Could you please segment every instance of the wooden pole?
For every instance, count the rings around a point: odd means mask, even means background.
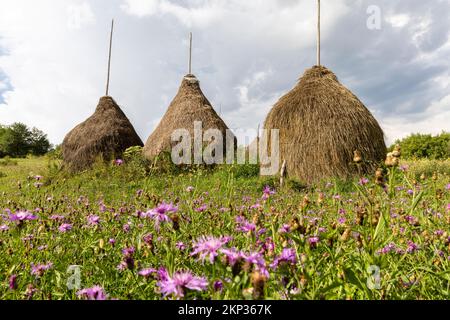
[[[190,32],[190,36],[189,53],[189,74],[192,74],[192,32]]]
[[[318,33],[317,38],[317,65],[320,66],[321,64],[321,52],[320,54],[321,48],[321,26],[320,22],[321,18],[321,7],[320,0],[318,0],[318,16],[317,29]]]
[[[114,22],[114,18],[112,21],[111,27],[110,38],[109,51],[108,66],[107,77],[106,92],[106,96],[110,95],[109,94],[110,73],[111,63],[112,44],[113,36]]]

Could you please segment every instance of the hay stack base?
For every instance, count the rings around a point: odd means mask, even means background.
[[[280,164],[286,159],[287,175],[308,183],[312,183],[333,177],[347,178],[353,175],[373,172],[386,155],[386,149],[383,132],[379,125],[370,112],[357,97],[340,83],[334,73],[324,67],[316,66],[307,70],[296,86],[278,101],[268,115],[264,125],[265,129],[280,129]],[[363,161],[358,168],[353,162],[353,154],[356,149],[363,155]]]
[[[99,157],[105,160],[110,160],[121,155],[127,148],[134,146],[143,146],[143,144],[129,120],[114,100],[109,95],[101,98],[94,114],[67,134],[62,145],[62,150],[63,158],[65,163],[71,171],[78,171],[89,168]]]
[[[194,122],[198,121],[202,122],[202,130],[205,131],[209,129],[217,129],[222,132],[224,140],[223,150],[226,151],[226,130],[229,128],[216,112],[201,90],[199,81],[193,74],[188,74],[183,79],[178,92],[174,99],[171,103],[166,113],[155,130],[149,137],[144,148],[144,154],[147,159],[152,160],[162,152],[171,152],[173,146],[177,144],[171,141],[171,136],[174,131],[178,129],[185,129],[189,131],[192,140],[194,136]]]

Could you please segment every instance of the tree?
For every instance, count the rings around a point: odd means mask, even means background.
[[[30,146],[30,150],[33,155],[43,155],[47,153],[50,150],[51,146],[46,134],[42,131],[34,127],[31,131]]]
[[[6,156],[15,157],[24,157],[31,153],[34,155],[42,155],[48,152],[51,146],[47,138],[47,135],[37,128],[29,129],[24,123],[15,123],[6,127],[0,125],[0,156],[2,157]]]
[[[405,158],[424,158],[440,160],[441,159],[446,159],[450,158],[450,133],[443,132],[439,135],[435,136],[428,134],[414,134],[407,137],[401,140],[396,141],[396,144],[400,144],[402,148],[402,153]]]

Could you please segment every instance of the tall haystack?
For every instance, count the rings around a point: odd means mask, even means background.
[[[264,129],[280,129],[280,163],[286,162],[287,175],[309,183],[332,177],[347,177],[354,174],[371,172],[386,155],[386,150],[383,131],[371,113],[356,96],[340,83],[334,73],[322,66],[316,66],[307,70],[296,86],[278,101],[268,115],[264,125]],[[355,149],[362,153],[363,161],[357,167],[353,162],[353,158]]]
[[[88,168],[95,162],[96,158],[101,157],[105,160],[110,160],[121,155],[127,148],[134,146],[143,146],[143,144],[129,120],[111,96],[105,96],[101,98],[94,114],[85,121],[77,126],[66,135],[62,145],[62,152],[64,161],[71,171],[79,171]]]
[[[193,74],[188,74],[183,79],[177,94],[169,106],[166,113],[155,130],[149,137],[144,148],[144,154],[147,159],[153,159],[163,151],[170,152],[172,148],[178,142],[172,142],[171,136],[174,131],[178,129],[185,129],[189,131],[192,140],[194,138],[194,122],[201,121],[203,132],[209,129],[217,129],[221,131],[223,138],[223,150],[225,155],[226,145],[226,130],[229,128],[216,112],[201,90],[199,81]]]

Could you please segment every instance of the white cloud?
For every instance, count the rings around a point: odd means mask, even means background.
[[[410,21],[410,16],[406,14],[396,14],[398,15],[393,15],[386,18],[386,21],[396,28],[402,28],[406,26]]]
[[[91,6],[86,2],[81,3],[83,4],[69,5],[67,11],[68,15],[68,19],[67,24],[69,29],[79,29],[87,25],[91,24],[95,22],[95,16],[92,11]]]
[[[122,4],[121,7],[126,13],[140,17],[144,17],[145,16],[154,14],[158,10],[160,2],[159,0],[125,0],[125,3]]]

